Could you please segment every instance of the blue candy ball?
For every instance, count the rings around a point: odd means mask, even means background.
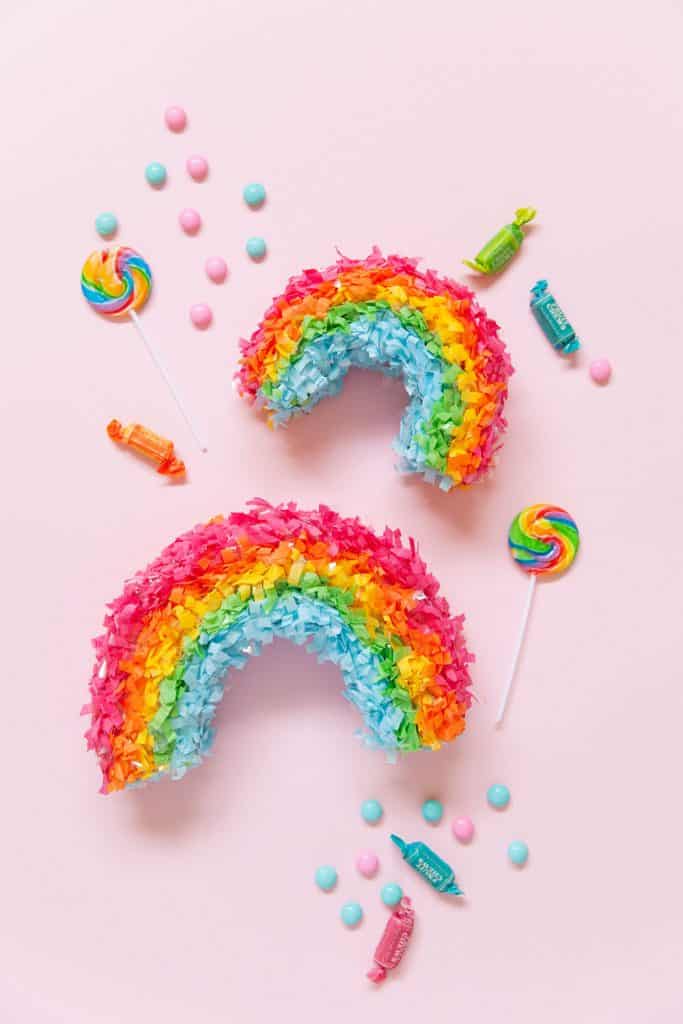
[[[243,188],[243,197],[245,201],[250,207],[255,208],[261,206],[265,200],[266,196],[266,191],[264,187],[261,183],[250,183]]]
[[[504,809],[509,803],[511,794],[507,786],[500,784],[495,784],[490,786],[487,792],[487,799],[490,806],[496,809]]]
[[[254,260],[260,260],[265,256],[266,250],[266,243],[263,238],[256,236],[248,239],[246,243],[246,251],[250,258]]]
[[[402,898],[403,894],[402,888],[397,883],[388,883],[382,887],[380,894],[382,900],[385,905],[389,907],[393,907],[397,905]]]
[[[335,868],[328,865],[323,865],[318,867],[315,873],[315,881],[318,887],[324,891],[330,891],[336,884],[338,876]]]
[[[95,227],[98,234],[103,237],[109,237],[115,233],[118,227],[118,222],[116,216],[110,212],[105,212],[98,215],[95,221]]]
[[[363,916],[363,911],[361,905],[356,902],[350,902],[343,905],[340,912],[342,922],[348,927],[354,927],[360,922]]]
[[[443,807],[440,801],[433,799],[429,799],[422,804],[422,814],[425,821],[434,824],[439,823],[443,815]]]
[[[518,840],[510,843],[508,847],[508,856],[511,862],[518,866],[523,866],[528,859],[529,851],[528,847],[526,843]]]
[[[167,173],[165,166],[158,162],[150,162],[145,169],[145,176],[148,183],[153,186],[158,187],[163,185],[166,181]]]
[[[383,807],[376,799],[371,799],[363,802],[360,809],[362,818],[366,823],[373,824],[379,822],[383,815]]]

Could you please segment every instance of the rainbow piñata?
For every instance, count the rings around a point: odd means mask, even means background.
[[[88,746],[96,751],[103,774],[104,793],[165,775],[176,778],[200,763],[213,741],[212,719],[223,694],[226,675],[278,636],[286,637],[339,666],[345,683],[344,695],[363,715],[367,742],[388,751],[408,751],[452,740],[463,730],[470,699],[469,655],[462,635],[462,616],[452,617],[435,578],[428,573],[412,539],[404,547],[398,530],[376,535],[355,519],[344,519],[326,507],[306,513],[292,503],[275,507],[255,499],[247,512],[216,518],[179,537],[149,566],[134,576],[108,608],[104,634],[94,641],[96,659],[90,687]]]
[[[250,340],[241,342],[242,355],[237,380],[241,395],[266,407],[274,424],[284,423],[296,413],[309,412],[324,396],[338,393],[350,366],[380,369],[389,375],[402,376],[410,399],[395,445],[403,472],[420,474],[443,489],[474,483],[488,470],[506,424],[502,414],[512,365],[495,323],[487,317],[467,288],[435,273],[417,271],[417,261],[397,256],[384,257],[376,247],[365,261],[342,258],[324,271],[308,270],[289,281],[283,295],[276,298]]]

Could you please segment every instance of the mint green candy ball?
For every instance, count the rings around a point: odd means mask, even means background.
[[[244,201],[252,208],[256,208],[262,205],[266,197],[266,191],[264,187],[261,183],[250,183],[244,187],[243,192]]]
[[[388,883],[383,886],[380,893],[381,898],[384,904],[388,907],[394,907],[399,903],[403,896],[402,888],[397,883]]]
[[[361,815],[364,821],[369,824],[375,824],[380,821],[383,815],[383,808],[380,802],[374,799],[370,799],[363,802],[360,809]]]
[[[329,865],[323,865],[318,867],[315,873],[315,882],[320,889],[327,892],[334,888],[337,881],[338,875],[336,869]]]
[[[250,258],[254,260],[260,260],[265,256],[266,250],[266,243],[263,238],[255,236],[248,239],[246,243],[246,251]]]
[[[97,216],[95,223],[95,227],[98,234],[102,237],[110,237],[115,233],[118,227],[118,222],[116,216],[110,212],[103,212]]]
[[[167,177],[167,172],[165,166],[158,162],[150,162],[145,169],[145,176],[147,181],[151,186],[158,187],[162,186],[165,182]]]
[[[518,840],[510,843],[508,847],[508,856],[511,862],[517,866],[523,866],[528,859],[529,851],[528,847],[526,843]]]
[[[490,786],[487,792],[487,800],[491,807],[500,810],[505,808],[509,804],[511,794],[507,786],[500,784],[495,784]]]
[[[362,906],[356,902],[350,902],[343,905],[340,912],[342,922],[348,927],[354,927],[360,922],[363,916]]]
[[[440,801],[433,799],[429,799],[422,804],[422,814],[425,821],[432,824],[436,824],[439,823],[443,815],[443,807]]]

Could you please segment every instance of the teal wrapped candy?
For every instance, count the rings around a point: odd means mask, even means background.
[[[564,355],[570,354],[580,349],[580,342],[574,330],[563,311],[557,303],[553,295],[548,292],[548,282],[544,280],[538,280],[531,290],[530,308],[535,318],[541,327],[546,337],[557,352]]]
[[[456,895],[463,895],[463,892],[458,885],[452,868],[424,843],[420,842],[407,843],[395,834],[391,834],[390,838],[400,850],[404,860],[434,888],[439,892]]]

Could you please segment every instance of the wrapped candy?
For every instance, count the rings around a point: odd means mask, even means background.
[[[373,957],[374,965],[367,974],[368,978],[375,983],[381,983],[386,977],[388,971],[397,967],[405,953],[414,925],[414,912],[409,898],[404,896],[388,920]]]
[[[468,267],[485,274],[494,274],[501,270],[511,259],[521,246],[524,239],[521,227],[532,220],[536,215],[536,210],[532,208],[520,208],[515,213],[515,217],[512,223],[505,226],[482,248],[473,261],[467,260],[461,261]]]
[[[424,843],[418,841],[407,843],[395,834],[391,834],[390,838],[400,850],[404,860],[438,891],[446,894],[463,895],[463,892],[458,885],[452,868]]]
[[[107,433],[111,439],[128,447],[155,463],[158,473],[176,478],[185,475],[185,466],[182,460],[175,457],[174,443],[139,424],[130,424],[124,428],[118,420],[114,419],[107,425]]]
[[[544,280],[538,280],[531,290],[530,307],[533,314],[553,348],[562,355],[568,355],[580,349],[580,342],[572,326],[553,296],[548,290],[548,282]]]

